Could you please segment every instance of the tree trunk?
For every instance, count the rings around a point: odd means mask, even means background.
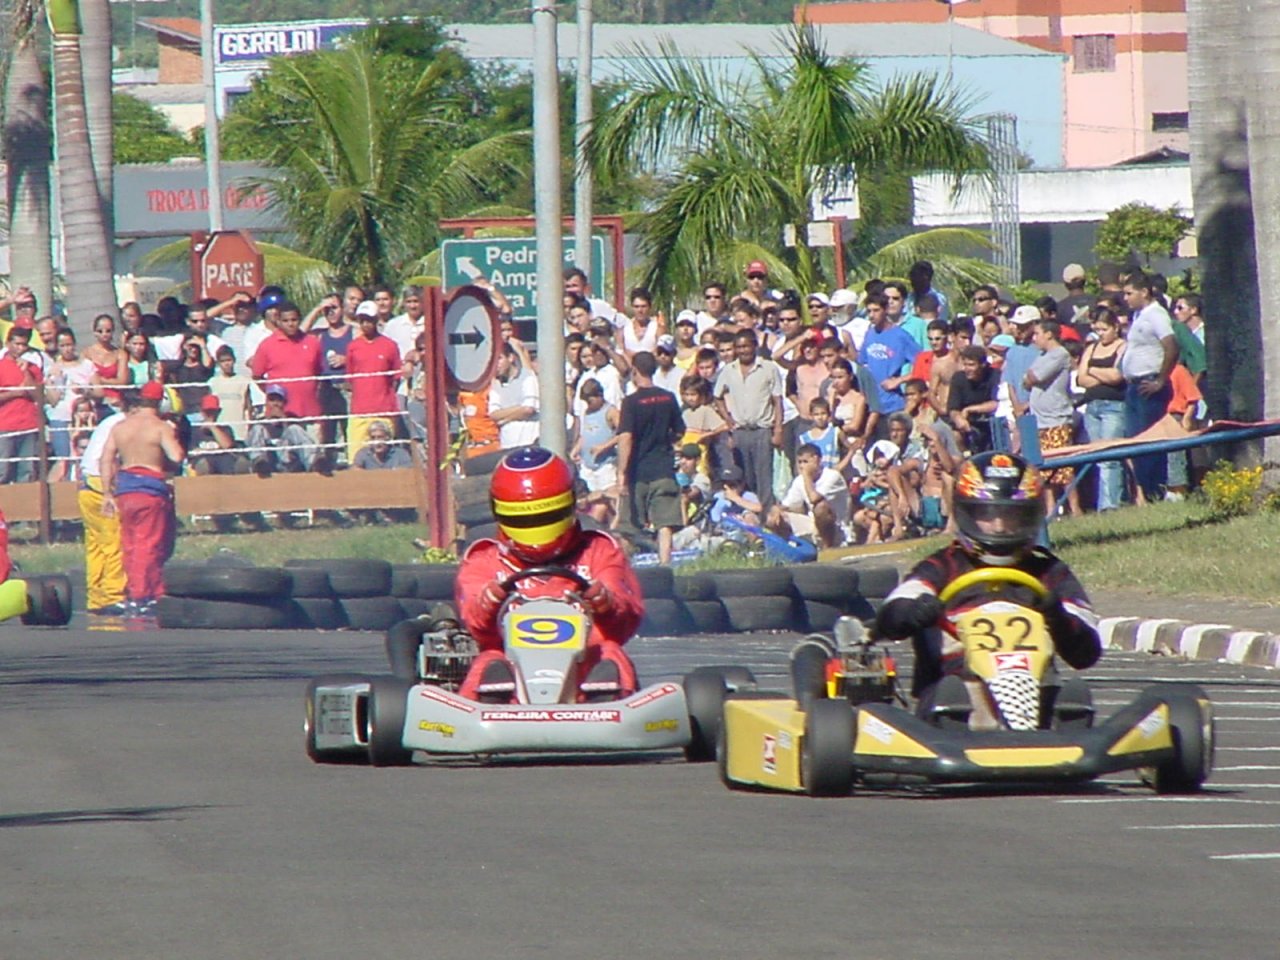
[[[94,316],[105,312],[116,317],[117,311],[110,247],[102,217],[102,208],[92,161],[84,95],[78,33],[58,33],[53,40],[54,80],[60,199],[69,320],[79,336],[88,338]]]
[[[81,61],[84,80],[84,94],[89,126],[89,133],[93,165],[103,212],[103,222],[109,241],[114,239],[113,176],[113,151],[112,66],[112,32],[109,0],[78,0],[81,28]]]
[[[3,138],[7,169],[8,219],[11,287],[28,286],[35,296],[41,313],[51,311],[53,296],[53,273],[51,240],[50,171],[52,156],[48,106],[49,93],[34,36],[29,35],[12,49],[4,96],[4,117]]]
[[[1263,342],[1261,330],[1253,211],[1251,202],[1244,92],[1247,88],[1249,59],[1246,38],[1258,25],[1247,25],[1242,0],[1188,0],[1190,127],[1193,188],[1209,369],[1205,394],[1211,417],[1256,420],[1263,414]],[[1240,462],[1256,462],[1261,445],[1247,445],[1250,449],[1237,451]]]

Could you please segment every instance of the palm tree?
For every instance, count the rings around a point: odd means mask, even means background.
[[[80,333],[87,336],[93,316],[103,312],[115,315],[117,305],[113,279],[110,241],[103,222],[102,205],[92,160],[80,49],[80,24],[76,0],[47,0],[46,12],[53,39],[54,83],[58,169],[69,319]]]
[[[1209,369],[1205,392],[1211,417],[1252,420],[1262,417],[1263,355],[1254,228],[1254,209],[1251,202],[1245,97],[1252,57],[1245,52],[1245,39],[1258,24],[1247,25],[1240,0],[1188,0],[1190,128],[1192,176]]]
[[[853,183],[872,184],[877,178],[935,170],[961,175],[987,169],[987,154],[963,97],[936,76],[897,77],[880,87],[872,83],[866,64],[828,56],[816,28],[808,24],[789,27],[785,65],[753,54],[751,77],[731,80],[701,62],[684,59],[664,40],[658,56],[639,55],[621,98],[594,124],[589,143],[590,158],[603,183],[648,172],[662,178],[656,204],[638,220],[641,253],[647,258],[642,281],[662,295],[686,295],[710,276],[735,271],[757,255],[786,267],[800,289],[812,289],[823,279],[822,265],[805,238],[815,199]],[[794,231],[795,245],[775,255],[786,227]]]
[[[285,172],[261,182],[284,212],[305,253],[336,266],[344,278],[370,283],[395,281],[406,265],[438,242],[437,220],[483,203],[497,186],[524,174],[528,160],[528,133],[501,134],[470,144],[460,134],[465,107],[449,92],[457,62],[453,55],[439,55],[426,63],[379,47],[376,27],[363,33],[341,50],[274,60],[263,82],[285,109],[234,111],[225,124],[229,142],[246,136],[246,126],[260,137],[265,122],[270,144],[262,161]]]
[[[84,80],[84,94],[88,118],[92,158],[103,214],[104,227],[109,241],[114,237],[113,180],[113,150],[112,43],[112,26],[109,0],[78,0],[78,8],[82,25],[81,58]]]
[[[4,96],[3,152],[7,163],[8,220],[11,286],[25,285],[31,289],[42,309],[49,310],[53,297],[53,275],[51,233],[50,167],[52,156],[48,106],[49,90],[41,67],[36,34],[38,10],[29,4],[19,4],[14,11],[11,49]]]

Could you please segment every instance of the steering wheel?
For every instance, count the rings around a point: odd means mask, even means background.
[[[516,584],[523,580],[538,577],[548,577],[553,576],[571,580],[579,590],[584,591],[590,588],[591,583],[575,570],[562,566],[548,564],[535,566],[513,573],[502,581],[500,585],[503,590],[510,592]]]
[[[992,567],[984,567],[961,575],[944,587],[938,595],[939,601],[945,604],[967,589],[976,586],[986,585],[994,589],[1001,585],[1014,585],[1026,588],[1033,593],[1039,601],[1049,600],[1050,592],[1038,579],[1023,571],[1014,568]]]

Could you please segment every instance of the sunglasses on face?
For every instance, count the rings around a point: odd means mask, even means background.
[[[768,276],[766,274],[758,273],[751,273],[747,275],[748,279],[764,279]]]

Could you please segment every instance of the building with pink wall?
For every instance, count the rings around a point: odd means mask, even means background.
[[[795,16],[817,24],[898,23],[908,30],[912,24],[946,22],[950,12],[955,23],[1066,55],[1063,67],[1063,139],[1065,162],[1068,167],[1105,166],[1164,148],[1188,151],[1187,46],[1185,0],[955,0],[953,7],[938,0],[842,0],[796,7]]]

